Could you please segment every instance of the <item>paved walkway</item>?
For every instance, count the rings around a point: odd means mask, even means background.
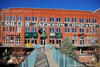
[[[58,67],[58,66],[55,61],[52,57],[52,50],[48,48],[47,49],[46,47],[44,52],[42,47],[38,49],[37,50],[37,59],[35,64],[34,67]]]

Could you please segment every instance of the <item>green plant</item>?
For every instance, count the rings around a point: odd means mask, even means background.
[[[77,56],[76,51],[77,51],[76,48],[71,42],[70,38],[68,36],[66,37],[65,38],[62,42],[62,44],[58,50],[59,50],[65,54],[66,54],[76,59],[78,58],[78,54]]]

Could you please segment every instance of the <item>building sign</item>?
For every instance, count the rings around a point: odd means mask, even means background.
[[[50,33],[50,36],[55,36],[55,33]]]
[[[35,23],[21,22],[22,23],[16,22],[17,23],[13,22],[2,22],[1,25],[4,26],[41,26],[54,27],[78,27],[91,28],[99,28],[99,24],[84,24],[70,23],[38,23],[40,22]]]
[[[9,36],[20,36],[20,34],[18,33],[7,33],[4,35]]]

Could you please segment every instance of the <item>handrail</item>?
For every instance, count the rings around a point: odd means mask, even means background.
[[[37,48],[35,48],[35,50],[33,50],[31,53],[30,52],[28,56],[25,57],[20,63],[16,65],[15,67],[24,67],[24,66],[33,67],[34,64],[37,56]],[[31,62],[29,63],[29,62]],[[30,63],[31,63],[31,64]]]
[[[58,65],[60,67],[68,67],[72,66],[75,67],[79,66],[84,67],[82,66],[88,67],[88,66],[84,64],[76,59],[75,59],[68,55],[63,53],[63,52],[60,51],[56,49],[52,46],[48,44],[47,43],[46,47],[52,49],[52,56]],[[67,64],[67,65],[66,66],[66,64]]]

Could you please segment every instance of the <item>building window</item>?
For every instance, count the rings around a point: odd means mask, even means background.
[[[87,29],[87,33],[91,33],[91,29]]]
[[[30,38],[25,38],[25,44],[30,43]]]
[[[70,28],[65,28],[65,33],[70,33]]]
[[[50,22],[54,22],[54,17],[50,17]]]
[[[43,32],[43,29],[44,28],[40,28],[40,32]],[[44,32],[46,32],[46,28],[45,31]]]
[[[18,44],[16,45],[21,44],[21,37],[16,37],[16,44]]]
[[[17,21],[21,21],[21,16],[17,16]]]
[[[28,16],[26,16],[25,21],[30,21],[30,17]]]
[[[76,28],[72,28],[72,33],[76,33],[77,31],[77,29]]]
[[[84,23],[84,19],[83,18],[79,18],[79,23]]]
[[[56,22],[61,22],[61,18],[60,17],[56,17]]]
[[[65,22],[70,22],[70,19],[69,18],[65,18]]]
[[[59,33],[61,33],[61,28],[56,28],[56,32]]]
[[[50,32],[54,32],[54,28],[50,28]]]
[[[36,27],[32,27],[32,32],[37,32],[37,28]]]
[[[76,18],[72,18],[72,22],[75,22],[76,24]]]
[[[93,33],[98,33],[98,30],[97,29],[93,29]]]
[[[80,33],[84,33],[84,28],[80,28]]]
[[[32,17],[32,21],[37,21],[37,17]]]
[[[8,27],[3,27],[3,32],[8,32]]]
[[[10,27],[10,32],[14,32],[14,27]]]
[[[32,38],[32,44],[37,44],[37,39],[36,38]]]
[[[15,16],[11,16],[11,21],[15,21]]]
[[[3,37],[3,44],[5,44],[3,45],[8,44],[8,37]]]
[[[87,24],[88,23],[91,23],[91,20],[90,19],[86,19]]]
[[[72,37],[72,44],[77,44],[77,37]]]
[[[9,21],[9,16],[5,16],[4,19],[4,21]]]
[[[49,42],[50,44],[54,44],[54,38],[50,38]]]
[[[21,32],[21,27],[16,27],[16,32]]]
[[[10,37],[10,44],[14,44],[14,37]]]
[[[95,44],[99,43],[98,42],[98,37],[94,37],[93,39]]]
[[[30,27],[25,27],[25,32],[30,32]]]
[[[61,44],[61,38],[57,38],[56,40],[56,44]]]
[[[92,37],[87,37],[87,44],[91,44],[92,41]]]
[[[93,19],[93,23],[97,23],[97,19]]]
[[[41,17],[41,22],[46,22],[46,17]]]

